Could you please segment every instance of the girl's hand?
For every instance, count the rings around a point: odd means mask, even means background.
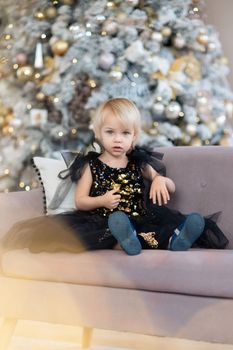
[[[117,207],[119,205],[121,197],[119,194],[115,194],[120,191],[118,190],[120,189],[115,189],[108,191],[103,195],[102,195],[101,201],[102,200],[103,207],[105,207],[109,209],[113,209]]]
[[[166,177],[160,175],[156,175],[158,176],[155,176],[151,184],[149,196],[153,203],[154,204],[158,203],[158,205],[167,204],[168,200],[170,200],[170,196],[168,191],[166,181]]]

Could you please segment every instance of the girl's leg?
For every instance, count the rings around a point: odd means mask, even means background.
[[[200,236],[203,232],[205,225],[205,221],[203,217],[199,214],[197,213],[192,213],[187,216],[187,217],[182,224],[177,227],[174,231],[174,233],[171,237],[169,241],[168,249],[175,251],[184,251],[190,249],[193,244]]]
[[[125,213],[120,211],[116,211],[109,215],[108,222],[108,226],[112,234],[119,243],[125,252],[129,255],[136,255],[140,253],[141,251],[141,245],[139,240],[138,240],[136,232],[131,222],[128,217]]]

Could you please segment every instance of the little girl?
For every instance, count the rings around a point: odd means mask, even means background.
[[[128,255],[135,255],[140,253],[141,249],[157,249],[186,250],[195,244],[196,246],[210,248],[222,248],[226,246],[227,239],[215,223],[210,219],[204,219],[198,212],[185,215],[170,209],[165,206],[170,199],[170,194],[175,193],[175,184],[171,179],[165,176],[165,169],[160,160],[163,156],[159,153],[153,152],[135,146],[140,134],[140,114],[135,104],[125,98],[115,98],[107,101],[98,108],[93,123],[93,127],[96,139],[101,148],[101,153],[89,152],[86,156],[78,155],[67,170],[61,172],[60,177],[64,178],[68,176],[77,183],[75,195],[76,211],[50,216],[33,219],[16,225],[5,237],[2,243],[5,248],[28,247],[32,252],[49,251],[66,251],[79,252],[84,250],[107,249],[113,248],[118,244]],[[149,181],[149,190],[147,193],[144,179]],[[217,240],[211,238],[217,236]]]

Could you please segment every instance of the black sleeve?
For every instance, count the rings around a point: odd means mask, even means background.
[[[89,163],[90,160],[98,157],[100,153],[94,152],[90,152],[86,155],[81,154],[83,153],[76,153],[72,161],[72,155],[64,154],[66,155],[62,154],[62,155],[67,165],[68,160],[71,160],[71,162],[68,167],[68,168],[61,171],[58,176],[61,179],[67,179],[69,176],[72,182],[76,182],[81,178],[85,165]]]
[[[129,157],[131,160],[135,160],[138,165],[142,168],[147,164],[151,165],[158,173],[164,176],[166,176],[166,168],[162,161],[164,154],[159,152],[156,152],[145,147],[140,147],[136,146],[132,152],[130,153]]]

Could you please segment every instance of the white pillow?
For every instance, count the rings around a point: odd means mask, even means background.
[[[63,159],[59,160],[41,157],[34,157],[33,162],[44,190],[45,196],[45,203],[46,207],[45,210],[46,214],[57,214],[62,212],[71,211],[75,210],[75,188],[76,184],[72,183],[67,193],[62,201],[56,209],[48,208],[53,198],[60,183],[65,181],[58,177],[59,172],[67,168],[67,167]]]

